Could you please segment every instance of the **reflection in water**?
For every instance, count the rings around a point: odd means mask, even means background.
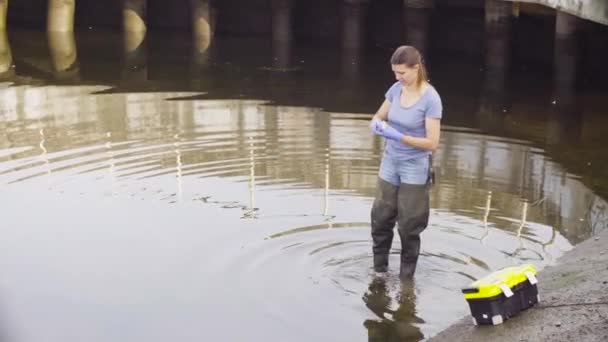
[[[582,132],[582,118],[584,114],[575,94],[577,67],[579,60],[579,51],[578,40],[576,34],[576,27],[574,26],[563,32],[557,31],[554,43],[554,91],[553,110],[548,124],[547,135],[547,143],[553,145],[576,142],[580,140]],[[568,25],[561,22],[567,20],[574,21],[570,26],[575,25],[577,19],[575,18],[569,18],[567,14],[563,14],[558,17],[557,26]]]
[[[511,5],[509,2],[492,1],[486,1],[485,40],[485,65],[484,80],[482,86],[482,92],[480,97],[479,120],[481,128],[489,132],[499,133],[504,127],[504,120],[509,107],[509,100],[507,82],[507,77],[510,66],[510,58],[511,52],[510,45],[511,41],[510,37],[511,25],[510,19]]]
[[[14,75],[13,62],[12,54],[6,30],[0,28],[0,81],[8,79]]]
[[[486,202],[484,207],[484,211],[482,221],[483,223],[484,233],[480,239],[480,242],[484,245],[485,245],[484,240],[488,237],[490,228],[489,229],[488,222],[488,218],[491,210],[492,196],[492,192],[488,191]]]
[[[148,80],[147,41],[145,31],[124,31],[124,65],[122,75],[122,80],[128,84],[134,84],[143,83]]]
[[[368,222],[359,222],[337,223],[333,223],[329,222],[331,223],[326,223],[322,224],[303,227],[292,228],[292,229],[274,234],[268,237],[268,239],[278,238],[292,234],[317,230],[329,229],[344,228],[368,228]]]
[[[327,69],[341,71],[337,64],[316,73],[314,62],[327,66],[327,58],[302,57],[306,73],[283,73],[279,83],[275,72],[262,68],[271,52],[238,64],[223,61],[233,56],[225,50],[190,79],[165,71],[189,58],[190,42],[177,59],[153,55],[147,65],[145,35],[125,33],[125,45],[117,48],[115,66],[98,69],[129,79],[118,63],[122,55],[126,65],[159,68],[152,81],[126,88],[88,78],[97,68],[82,60],[84,85],[64,87],[52,78],[43,86],[13,85],[0,88],[0,197],[3,207],[0,231],[5,242],[0,250],[3,298],[17,298],[4,304],[15,323],[9,326],[30,341],[47,340],[124,340],[135,335],[147,341],[174,339],[175,331],[182,331],[189,341],[208,335],[217,340],[360,340],[366,333],[371,341],[407,336],[413,340],[431,336],[468,311],[457,291],[463,285],[500,267],[530,260],[539,269],[607,225],[608,205],[554,158],[556,154],[531,143],[446,124],[435,160],[439,182],[432,189],[431,226],[426,231],[415,282],[425,286],[403,288],[395,274],[400,252],[398,240],[390,253],[391,272],[384,280],[373,277],[368,217],[384,142],[368,133],[369,113],[353,104],[353,99],[381,98],[384,88],[367,87],[368,73],[378,74],[373,56],[352,71],[363,82],[343,88],[352,93],[344,96],[327,91],[348,77],[337,80]],[[495,97],[510,86],[489,69],[480,112],[497,107]],[[478,125],[473,117],[451,100],[449,119],[462,115]],[[108,336],[90,336],[84,331],[73,332],[66,326],[108,331]],[[99,321],[118,326],[133,322],[130,332],[104,328]],[[361,50],[343,50],[342,58],[360,57]],[[42,308],[65,308],[63,315],[48,315]],[[237,318],[243,329],[233,329],[230,322],[217,316]],[[210,81],[195,87],[190,84],[195,77]],[[25,206],[37,215],[19,216]],[[345,110],[330,111],[313,101]],[[243,45],[236,44],[235,55],[242,56]],[[213,323],[201,331],[200,320]],[[448,88],[445,99],[456,97]],[[314,329],[310,326],[327,326],[331,329]],[[468,108],[475,110],[476,98]]]
[[[272,45],[272,66],[274,70],[279,71],[286,71],[290,69],[292,64],[291,57],[291,52],[292,42],[290,41],[273,40]]]
[[[193,72],[197,75],[205,68],[209,60],[209,50],[215,31],[210,0],[190,0],[192,13],[193,49]]]
[[[64,32],[54,31],[47,32],[50,52],[54,74],[57,80],[75,82],[79,80],[80,74],[75,37],[73,31]]]
[[[30,99],[24,118],[3,119],[7,134],[0,146],[18,146],[39,145],[39,132],[44,132],[45,157],[48,161],[44,170],[34,162],[28,162],[26,151],[14,156],[26,162],[4,164],[0,170],[1,181],[8,183],[58,170],[73,168],[82,170],[101,161],[92,152],[83,160],[77,149],[103,142],[108,156],[101,162],[109,167],[115,165],[116,177],[156,177],[176,169],[180,181],[189,176],[248,176],[251,190],[260,182],[266,185],[292,180],[294,186],[300,183],[324,190],[322,206],[327,214],[331,189],[350,189],[366,196],[372,196],[378,158],[375,139],[368,134],[362,115],[319,112],[315,110],[267,106],[257,102],[225,101],[195,101],[192,106],[186,106],[180,101],[163,101],[164,98],[185,96],[189,94],[122,94],[86,95],[87,88],[72,93],[68,88],[38,88],[16,87],[4,91],[3,113],[18,113],[18,98]],[[596,200],[583,185],[542,155],[542,151],[507,140],[453,130],[447,126],[435,161],[444,183],[434,189],[433,204],[440,208],[456,208],[455,194],[470,187],[493,190],[493,201],[499,200],[498,193],[512,194],[540,202],[537,219],[559,227],[570,226],[563,218],[573,217],[569,232],[575,240],[590,233],[580,224],[574,224],[588,211],[580,211],[584,207],[564,207],[578,201],[564,202],[562,192],[578,191],[584,205]],[[40,123],[34,134],[28,134],[29,119]],[[156,143],[146,148],[139,142],[157,138]],[[73,167],[65,154],[74,149]],[[65,134],[79,138],[75,140],[56,139]],[[560,214],[541,217],[558,207]],[[173,157],[170,162],[162,156],[170,150]],[[487,203],[485,194],[478,203]],[[160,115],[179,111],[180,115]],[[251,196],[250,207],[255,208]],[[230,138],[237,132],[237,139]],[[146,167],[136,167],[140,163]]]
[[[361,65],[363,62],[362,57],[362,53],[361,49],[357,48],[352,48],[344,47],[342,50],[342,78],[348,86],[346,91],[351,91],[349,87],[356,87],[358,82],[360,82],[360,75]]]
[[[272,0],[272,46],[273,68],[280,70],[285,70],[291,66],[291,53],[293,38],[293,21],[294,1],[292,0]]]
[[[255,167],[256,163],[255,158],[255,150],[253,144],[253,140],[250,136],[248,146],[250,158],[249,159],[250,166],[249,185],[248,183],[250,196],[249,201],[249,205],[248,210],[244,213],[243,218],[250,218],[254,219],[257,218],[257,209],[255,206]]]
[[[372,279],[367,291],[363,297],[364,304],[378,317],[375,319],[367,319],[364,324],[368,331],[368,341],[373,342],[396,341],[418,341],[423,340],[424,336],[416,324],[425,323],[422,319],[416,316],[416,297],[414,283],[407,283],[401,284],[399,293],[396,299],[397,309],[392,309],[393,304],[389,289],[385,279],[377,277]]]
[[[40,158],[42,161],[44,166],[43,167],[47,176],[49,188],[51,185],[51,179],[50,177],[52,173],[52,171],[49,160],[48,161],[47,154],[48,152],[45,146],[46,141],[45,137],[44,128],[39,129],[40,139],[39,147],[41,152],[40,154]]]
[[[541,253],[533,250],[525,246],[525,242],[522,236],[522,232],[526,224],[527,215],[528,207],[528,202],[523,202],[522,209],[521,220],[517,228],[515,235],[519,242],[519,246],[512,252],[506,252],[505,254],[514,259],[514,262],[520,261],[531,262],[536,262],[541,261],[545,258]],[[530,256],[526,255],[526,252],[533,252],[528,254],[534,255]]]

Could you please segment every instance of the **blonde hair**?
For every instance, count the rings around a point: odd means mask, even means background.
[[[416,85],[419,90],[423,83],[428,80],[428,75],[427,70],[424,64],[423,59],[421,54],[415,47],[411,46],[404,45],[397,48],[391,57],[390,62],[393,65],[405,65],[411,68],[416,67],[414,66],[419,65],[418,72],[418,76]]]

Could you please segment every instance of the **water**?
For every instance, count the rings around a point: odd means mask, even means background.
[[[511,85],[493,83],[479,67],[459,61],[431,66],[433,82],[443,96],[445,108],[441,143],[434,160],[439,182],[431,190],[431,223],[422,236],[422,253],[413,287],[403,287],[398,279],[399,240],[394,241],[389,276],[378,280],[372,271],[369,216],[383,141],[369,133],[367,123],[392,81],[384,48],[369,54],[342,54],[326,46],[302,45],[277,55],[268,43],[255,39],[221,38],[203,55],[192,53],[185,37],[155,34],[135,58],[122,52],[117,33],[93,31],[76,35],[77,61],[65,72],[57,72],[49,60],[44,33],[14,32],[11,37],[16,75],[0,89],[0,233],[0,335],[3,341],[198,341],[202,340],[257,341],[265,340],[312,341],[417,340],[434,335],[469,312],[459,288],[499,267],[526,262],[540,269],[606,226],[606,179],[602,157],[606,152],[600,127],[604,121],[601,91],[587,90],[576,98],[585,103],[575,119],[565,117],[552,97],[546,77],[517,72]],[[511,100],[486,90],[501,89]]]

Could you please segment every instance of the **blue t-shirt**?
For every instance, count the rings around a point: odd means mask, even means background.
[[[391,103],[388,115],[388,124],[403,134],[414,137],[426,138],[426,130],[425,119],[430,118],[441,119],[442,115],[442,103],[439,95],[433,86],[429,85],[420,98],[416,103],[409,107],[405,107],[401,105],[400,100],[402,89],[400,82],[396,82],[385,94],[385,98]],[[408,160],[427,156],[432,152],[407,145],[397,141],[388,140],[385,151],[392,157],[402,160]]]

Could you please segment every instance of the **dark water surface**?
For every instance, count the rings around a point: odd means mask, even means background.
[[[441,145],[434,158],[439,181],[432,189],[430,227],[422,234],[422,252],[413,288],[402,288],[398,279],[399,241],[395,241],[388,278],[376,279],[372,270],[369,217],[383,141],[369,133],[367,123],[393,81],[387,61],[391,50],[382,48],[366,54],[310,44],[278,47],[259,39],[220,38],[206,51],[195,51],[185,36],[153,33],[139,50],[124,52],[120,34],[90,30],[58,45],[39,32],[13,32],[9,35],[15,68],[0,88],[0,332],[1,341],[359,341],[418,340],[436,334],[469,312],[459,288],[499,267],[526,262],[540,269],[608,224],[605,197],[608,193],[605,90],[584,89],[577,92],[553,83],[551,74],[514,67],[509,77],[450,56],[436,56],[430,68],[432,81],[442,95],[445,107]]]

